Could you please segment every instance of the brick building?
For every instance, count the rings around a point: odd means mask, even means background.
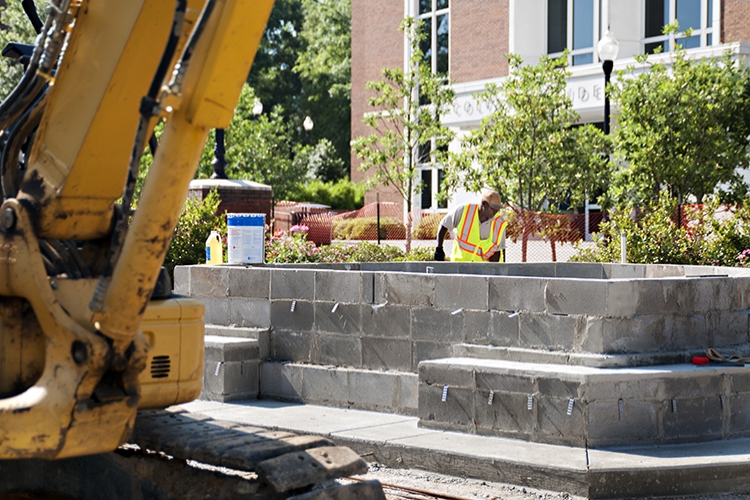
[[[738,54],[750,53],[750,0],[377,0],[352,0],[352,137],[371,134],[362,121],[367,105],[366,81],[381,80],[381,68],[402,67],[409,54],[399,24],[406,15],[422,18],[430,31],[429,49],[434,71],[447,71],[454,84],[456,103],[443,122],[460,133],[477,127],[485,111],[477,107],[473,94],[484,90],[486,83],[501,81],[508,73],[505,53],[519,54],[526,63],[535,64],[542,54],[557,55],[567,48],[571,51],[568,93],[583,123],[603,123],[604,81],[602,66],[595,47],[608,25],[619,43],[619,54],[614,63],[614,71],[635,63],[634,56],[661,47],[665,54],[653,57],[668,60],[676,41],[699,57],[712,57],[728,49]],[[425,211],[442,211],[435,199],[440,178],[438,170],[425,169],[420,175],[426,184],[425,192],[417,195],[413,205]],[[693,28],[690,38],[661,35],[663,26],[677,20],[681,29]],[[475,199],[475,194],[454,193],[449,206]],[[366,174],[357,170],[360,161],[352,155],[352,181],[362,180]],[[381,200],[400,202],[400,198],[381,189]],[[366,202],[374,202],[376,190],[366,196]]]

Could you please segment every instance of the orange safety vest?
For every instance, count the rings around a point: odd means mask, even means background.
[[[507,227],[507,223],[498,212],[491,222],[489,239],[481,240],[480,231],[479,210],[482,206],[475,204],[465,205],[459,224],[456,228],[457,235],[452,250],[451,261],[475,261],[482,262],[489,261],[490,257],[501,250],[500,243]],[[501,254],[500,262],[504,261]]]

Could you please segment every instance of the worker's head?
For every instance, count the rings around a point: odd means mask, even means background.
[[[495,190],[486,189],[482,191],[480,215],[480,219],[484,221],[494,217],[497,212],[502,208],[502,204],[500,196]]]

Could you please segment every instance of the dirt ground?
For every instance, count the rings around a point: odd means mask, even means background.
[[[480,480],[455,477],[412,469],[392,469],[379,464],[370,464],[370,472],[362,477],[366,479],[378,479],[383,485],[387,500],[428,500],[432,498],[444,498],[452,500],[583,500],[583,497],[572,495],[566,492],[554,492]],[[648,497],[657,499],[714,500],[750,500],[750,493],[728,493],[728,494],[661,497]],[[432,492],[424,495],[422,492]]]

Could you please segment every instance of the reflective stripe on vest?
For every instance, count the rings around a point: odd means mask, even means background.
[[[490,236],[488,240],[481,240],[478,213],[481,205],[471,204],[465,206],[459,223],[457,229],[457,234],[453,252],[450,260],[457,261],[487,261],[495,253],[501,250],[500,246],[500,242],[507,226],[507,222],[497,213],[493,219],[490,228]],[[490,243],[490,247],[483,251],[481,244],[482,242]]]

